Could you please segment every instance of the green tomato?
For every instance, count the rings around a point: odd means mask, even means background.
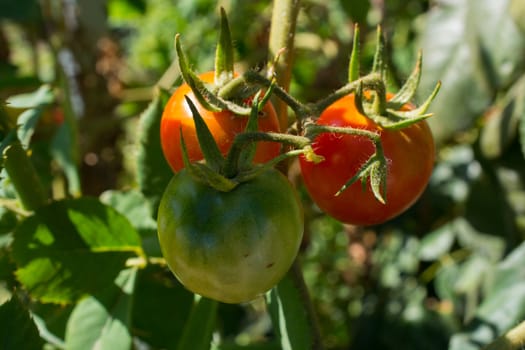
[[[160,203],[158,215],[158,234],[161,248],[168,265],[174,274],[185,287],[195,293],[226,303],[240,303],[250,301],[272,288],[288,271],[298,252],[302,238],[304,226],[302,206],[296,193],[287,179],[275,169],[266,170],[251,180],[240,184],[230,192],[221,192],[195,179],[184,169],[177,173],[168,185]]]

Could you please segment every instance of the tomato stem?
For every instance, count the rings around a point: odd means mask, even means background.
[[[237,134],[234,140],[234,144],[243,145],[252,142],[264,141],[277,142],[283,144],[287,144],[293,146],[297,148],[302,148],[310,144],[311,139],[307,137],[283,133],[267,132],[246,132]]]
[[[312,331],[312,350],[320,350],[324,349],[322,341],[321,333],[317,316],[306,284],[304,278],[301,266],[297,258],[293,264],[290,270],[290,274],[295,284],[299,291],[299,295],[301,299],[301,302],[306,311],[306,315]]]
[[[331,94],[324,98],[314,103],[312,107],[315,112],[314,115],[320,115],[322,111],[335,102],[341,98],[347,95],[355,92],[358,88],[361,83],[364,89],[379,90],[385,90],[384,83],[379,74],[375,73],[371,73],[357,80],[348,83]]]
[[[273,84],[272,81],[254,71],[246,71],[243,75],[233,79],[219,90],[218,95],[220,98],[227,99],[237,94],[239,90],[247,86],[254,85],[258,88],[268,88]],[[275,96],[285,103],[288,106],[299,116],[303,116],[312,115],[312,110],[306,105],[296,99],[287,92],[283,87],[279,86],[277,81],[273,89]]]
[[[381,143],[380,135],[378,133],[364,129],[360,129],[348,127],[340,127],[325,125],[320,125],[311,123],[306,125],[305,137],[310,140],[312,140],[320,134],[323,133],[334,133],[351,135],[358,136],[363,136],[369,138],[376,146]]]
[[[10,180],[13,185],[22,204],[26,210],[34,210],[42,206],[47,203],[47,198],[42,184],[33,165],[30,160],[26,152],[18,140],[16,140],[10,145],[6,147],[3,153],[3,163]]]
[[[291,79],[294,48],[295,31],[300,5],[300,0],[280,0],[272,2],[273,4],[269,42],[269,48],[272,59],[269,61],[275,61],[273,58],[280,56],[274,67],[278,85],[282,87],[284,91],[288,91]],[[276,102],[276,110],[279,117],[281,130],[286,130],[288,126],[287,103],[281,100]]]

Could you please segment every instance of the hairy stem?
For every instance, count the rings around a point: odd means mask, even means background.
[[[279,59],[276,64],[275,69],[277,80],[277,85],[288,91],[291,78],[295,32],[297,17],[299,10],[300,0],[274,0],[272,15],[272,23],[270,32],[269,45],[270,55],[272,60],[279,56]],[[287,105],[281,101],[276,101],[276,110],[279,117],[281,130],[286,130],[288,126]]]

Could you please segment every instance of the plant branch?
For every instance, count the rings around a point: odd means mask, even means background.
[[[500,337],[496,339],[490,344],[483,348],[483,350],[517,350],[525,348],[525,320],[515,327]]]
[[[304,279],[301,266],[297,258],[293,264],[290,270],[290,274],[293,281],[297,289],[298,289],[302,304],[305,309],[307,318],[311,328],[312,334],[311,333],[312,341],[312,350],[320,350],[324,349],[320,330],[318,321],[317,316],[315,312],[313,304],[310,297],[309,292]]]
[[[271,57],[270,61],[273,61],[276,57],[280,56],[275,65],[275,72],[277,79],[277,85],[288,91],[291,78],[296,23],[300,5],[300,0],[275,0],[273,5],[269,43],[269,48]],[[288,127],[287,104],[282,101],[276,101],[276,109],[280,122],[281,130],[286,130]]]
[[[10,180],[13,185],[22,204],[25,209],[32,211],[43,205],[47,202],[47,198],[46,194],[34,167],[25,151],[19,141],[14,141],[11,145],[7,146],[3,153],[3,163]]]

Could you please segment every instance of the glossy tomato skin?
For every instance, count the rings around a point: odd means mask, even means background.
[[[335,196],[338,190],[354,175],[373,153],[375,149],[373,144],[367,137],[325,133],[318,136],[312,144],[315,153],[324,157],[324,161],[317,164],[306,161],[305,157],[300,157],[301,172],[306,187],[313,201],[327,214],[345,223],[360,225],[380,224],[402,213],[414,203],[425,189],[433,169],[435,148],[431,131],[427,123],[423,121],[403,129],[393,131],[385,130],[358,112],[354,103],[354,94],[344,97],[329,106],[321,115],[317,122],[322,125],[347,126],[374,131],[380,134],[383,147],[388,166],[386,204],[380,203],[374,196],[368,184],[364,190],[360,181],[356,182],[339,195]]]
[[[255,178],[239,185],[230,192],[220,192],[193,178],[184,168],[174,176],[163,195],[158,212],[158,233],[161,249],[170,269],[185,287],[195,293],[226,303],[240,303],[250,301],[273,287],[287,272],[296,256],[302,239],[303,229],[303,216],[302,207],[295,191],[285,177],[274,169],[267,170]]]
[[[213,112],[207,110],[199,104],[189,86],[184,83],[175,91],[166,104],[161,121],[161,144],[165,157],[173,170],[178,171],[184,167],[180,144],[180,130],[182,129],[190,160],[195,161],[203,160],[203,156],[197,138],[191,111],[185,99],[185,95],[191,99],[210,130],[222,153],[226,154],[230,148],[235,135],[243,131],[247,122],[247,117],[238,116],[229,111]],[[259,118],[259,130],[267,132],[279,132],[279,121],[273,106],[269,101],[264,107]],[[259,142],[253,162],[263,163],[272,159],[280,153],[280,147],[279,143],[265,142]],[[207,72],[199,76],[204,82],[212,83],[214,79],[214,72]]]

